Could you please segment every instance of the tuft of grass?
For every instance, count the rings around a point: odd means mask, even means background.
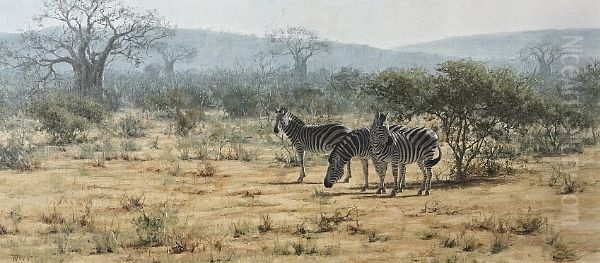
[[[335,210],[332,215],[328,215],[323,212],[317,217],[316,225],[317,224],[319,234],[320,233],[333,231],[341,222],[349,221],[352,220],[351,213],[355,210],[355,206],[354,208],[349,209],[345,215],[340,212],[339,210]]]
[[[301,222],[303,223],[297,225],[296,228],[295,234],[303,235],[307,233],[306,226],[305,227],[305,222]]]
[[[215,162],[211,161],[205,161],[204,163],[204,167],[200,170],[199,168],[199,175],[202,177],[212,177],[218,174],[219,168],[219,167]]]
[[[508,234],[504,234],[494,233],[494,236],[492,244],[490,246],[490,252],[494,254],[500,253],[502,251],[508,248],[509,246],[509,236]]]
[[[543,226],[547,224],[547,218],[543,218],[540,213],[533,213],[529,207],[528,213],[524,217],[520,217],[515,220],[515,224],[512,228],[513,232],[520,235],[529,235],[540,231]]]
[[[120,206],[123,210],[130,211],[137,209],[142,209],[144,208],[145,198],[146,196],[144,192],[140,195],[136,195],[128,196],[125,192],[120,196],[119,200]]]
[[[290,250],[289,252],[288,246],[284,245],[279,242],[279,240],[275,240],[274,247],[273,245],[272,253],[275,255],[290,255],[292,254]]]
[[[451,248],[455,247],[458,243],[456,238],[453,238],[449,235],[442,237],[440,241],[441,246],[447,248]]]
[[[260,215],[261,224],[258,227],[258,229],[259,233],[263,233],[268,232],[272,230],[272,220],[269,215],[270,214],[264,214]]]
[[[318,253],[318,251],[317,247],[312,244],[307,240],[306,241],[300,240],[297,241],[292,243],[291,245],[294,251],[294,255],[295,255],[299,256],[304,254],[307,255],[313,255]]]
[[[17,205],[10,210],[7,216],[10,220],[12,224],[14,233],[18,233],[20,232],[19,225],[21,222],[23,217],[22,212],[21,206],[19,205]]]
[[[320,189],[316,188],[314,188],[314,192],[312,196],[316,198],[322,199],[327,197],[327,193],[324,191]]]
[[[42,222],[48,224],[61,224],[65,223],[65,219],[63,215],[59,210],[58,212],[58,204],[54,203],[51,211],[46,212],[42,213]]]
[[[194,253],[194,252],[199,245],[191,231],[179,230],[181,231],[176,231],[169,237],[172,243],[170,247],[169,253],[180,254],[186,252]]]
[[[420,239],[425,240],[430,240],[434,238],[438,235],[437,231],[430,229],[425,229],[417,232],[416,234]]]
[[[470,222],[465,225],[470,229],[475,230],[483,230],[492,232],[497,233],[506,233],[510,231],[513,227],[513,222],[512,218],[508,217],[500,216],[487,216],[483,214],[482,218],[472,218]]]
[[[98,232],[94,233],[93,238],[92,236],[94,247],[96,253],[116,253],[119,245],[118,238],[118,232],[111,230],[105,230]]]
[[[169,207],[165,205],[165,206],[148,213],[143,209],[139,210],[140,215],[133,220],[137,236],[137,245],[142,246],[160,246],[166,244],[168,237],[167,230],[170,225],[176,221],[176,218]]]
[[[377,230],[373,228],[373,229],[370,230],[367,235],[368,241],[368,242],[372,243],[373,242],[380,241],[384,242],[389,240],[389,238],[388,236],[380,235],[379,234]]]
[[[364,234],[367,232],[363,229],[362,229],[357,219],[355,222],[355,225],[348,224],[347,227],[347,231],[352,235],[360,234]]]
[[[462,251],[469,252],[471,252],[475,250],[479,245],[479,243],[477,239],[476,238],[472,236],[467,236],[469,237],[463,237],[463,238],[461,246]]]
[[[8,228],[7,230],[6,226],[1,223],[0,224],[0,235],[4,235],[9,233]]]
[[[230,225],[230,229],[234,238],[238,238],[245,235],[249,234],[252,228],[250,226],[247,222],[236,222],[238,223],[233,223]]]
[[[562,242],[556,242],[553,244],[552,257],[555,261],[563,262],[561,261],[574,261],[578,259],[577,254],[574,247],[573,247],[566,243]]]

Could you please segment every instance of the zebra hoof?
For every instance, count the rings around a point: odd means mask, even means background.
[[[383,188],[381,188],[377,190],[376,193],[377,194],[385,194],[386,192],[387,191]]]
[[[430,195],[430,191],[428,190],[424,192],[424,196],[429,196]]]
[[[298,178],[296,181],[296,183],[302,183],[303,182],[303,178],[301,177],[302,178]]]
[[[390,192],[389,197],[395,197],[397,195],[397,191],[394,190]]]
[[[422,194],[422,190],[420,190],[417,192],[417,196],[421,196]]]
[[[342,182],[345,183],[349,183],[350,178],[344,178],[346,179]]]
[[[367,187],[365,186],[361,187],[360,190],[361,192],[365,192],[367,189]]]

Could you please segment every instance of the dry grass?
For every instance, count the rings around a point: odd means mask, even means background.
[[[197,261],[272,262],[383,262],[392,259],[402,262],[509,262],[524,259],[539,262],[578,260],[599,254],[594,248],[600,244],[600,231],[591,227],[600,217],[594,209],[600,205],[598,188],[600,159],[597,148],[582,155],[561,157],[577,159],[581,165],[576,178],[586,178],[585,191],[572,192],[578,199],[574,207],[563,204],[556,190],[564,184],[558,180],[555,189],[534,182],[533,172],[547,178],[553,173],[548,164],[555,162],[554,157],[529,162],[523,174],[463,185],[434,183],[431,197],[413,196],[421,173],[415,165],[407,166],[407,191],[394,198],[375,195],[372,187],[364,194],[357,189],[363,182],[359,161],[352,162],[354,175],[349,184],[338,183],[330,190],[321,186],[327,166],[323,156],[309,155],[304,184],[294,184],[300,168],[273,161],[284,151],[279,139],[270,133],[253,134],[256,124],[248,120],[227,124],[253,136],[243,144],[253,155],[250,160],[216,160],[220,149],[221,157],[229,155],[230,145],[201,140],[211,134],[209,123],[221,121],[221,117],[208,112],[206,125],[201,122],[188,136],[197,136],[203,147],[188,146],[179,148],[176,135],[167,133],[169,123],[147,119],[144,137],[134,139],[141,150],[120,152],[122,144],[102,136],[106,131],[91,132],[89,146],[94,148],[93,154],[79,145],[47,149],[41,168],[26,172],[0,171],[1,214],[0,221],[0,261],[101,262],[193,262]],[[572,226],[560,224],[568,209],[576,209],[579,224]],[[435,171],[450,171],[443,161]],[[123,153],[129,154],[131,158],[120,158]],[[80,154],[89,158],[74,159]],[[189,150],[187,159],[182,151]],[[370,174],[376,174],[371,165]]]

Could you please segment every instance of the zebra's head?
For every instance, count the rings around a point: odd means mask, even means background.
[[[330,188],[343,176],[344,172],[344,165],[342,161],[339,157],[338,155],[331,155],[328,159],[329,165],[327,171],[326,176],[324,179],[324,185],[326,188]]]
[[[275,120],[274,133],[279,133],[279,129],[285,129],[289,123],[290,119],[287,108],[284,107],[276,109],[275,113],[277,114]]]
[[[379,112],[375,115],[374,120],[371,127],[371,132],[372,140],[377,141],[380,143],[384,143],[388,146],[393,145],[394,141],[391,135],[387,121],[388,114]]]

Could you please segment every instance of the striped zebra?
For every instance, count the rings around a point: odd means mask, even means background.
[[[276,109],[276,121],[274,129],[274,133],[278,134],[280,129],[284,132],[291,141],[298,155],[300,161],[301,167],[300,175],[296,182],[302,182],[305,176],[305,152],[330,152],[338,142],[351,131],[348,127],[338,124],[307,125],[296,116],[291,113],[285,108]],[[347,183],[351,177],[351,172],[350,163],[348,163],[348,176],[344,179]]]
[[[342,177],[344,172],[343,167],[354,157],[360,157],[363,167],[364,183],[360,191],[365,191],[368,187],[368,158],[370,155],[370,139],[369,141],[370,131],[369,127],[360,129],[354,130],[347,135],[337,144],[333,148],[328,159],[329,165],[324,181],[324,185],[326,188],[330,188]],[[409,128],[398,125],[390,126],[390,131],[394,133],[402,133],[412,130]]]
[[[429,195],[430,191],[432,174],[431,168],[439,162],[442,156],[438,141],[438,135],[433,131],[426,128],[415,128],[403,133],[391,133],[386,121],[387,119],[387,114],[379,113],[375,115],[370,131],[370,138],[371,154],[380,178],[379,187],[376,193],[385,193],[385,182],[384,180],[387,167],[386,161],[391,161],[394,180],[394,186],[391,194],[392,196],[403,189],[405,182],[405,165],[416,162],[423,173],[423,180],[417,195]],[[400,171],[400,189],[398,186],[398,168]],[[434,159],[435,151],[436,147],[438,150],[438,157]]]

